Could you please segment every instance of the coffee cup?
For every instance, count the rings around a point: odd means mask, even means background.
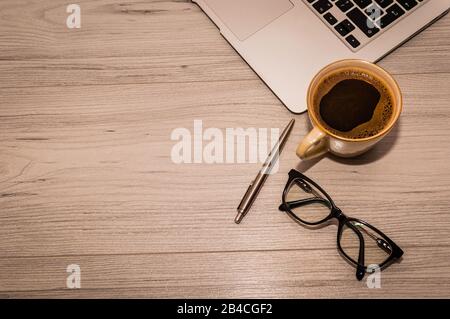
[[[307,95],[307,103],[309,119],[313,127],[312,131],[305,137],[298,147],[296,152],[299,157],[304,160],[315,158],[328,152],[341,157],[353,157],[362,154],[379,142],[390,132],[398,120],[402,110],[402,97],[400,89],[397,83],[389,73],[375,64],[361,60],[343,60],[332,63],[321,70],[313,79],[309,87]]]

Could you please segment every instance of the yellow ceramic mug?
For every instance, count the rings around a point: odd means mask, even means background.
[[[397,83],[390,74],[380,67],[372,63],[360,60],[343,60],[331,64],[322,69],[314,78],[311,83],[308,90],[307,99],[308,112],[309,118],[314,128],[303,140],[298,147],[296,152],[299,157],[304,160],[313,158],[329,152],[342,157],[351,157],[359,155],[368,150],[385,137],[391,130],[397,121],[401,113],[402,107],[402,97],[400,89]],[[356,71],[372,76],[383,83],[384,87],[390,92],[392,103],[392,114],[390,118],[381,130],[372,136],[356,138],[350,138],[330,129],[325,126],[321,120],[319,108],[317,106],[318,103],[316,94],[320,85],[331,75],[347,70],[355,72]]]

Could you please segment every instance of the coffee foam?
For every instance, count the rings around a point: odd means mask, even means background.
[[[380,132],[390,123],[393,113],[393,95],[386,84],[378,78],[366,71],[350,68],[344,70],[340,70],[325,77],[319,84],[313,96],[313,105],[314,111],[317,115],[321,125],[334,134],[345,138],[354,139],[358,139],[367,138],[376,135]],[[340,82],[349,79],[363,80],[376,88],[380,94],[380,99],[375,109],[371,120],[360,125],[348,132],[342,132],[331,127],[320,117],[320,102],[325,95],[328,94],[333,87]]]

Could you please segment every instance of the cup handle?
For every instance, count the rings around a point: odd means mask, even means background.
[[[312,131],[305,137],[298,147],[296,151],[297,156],[304,160],[308,160],[319,156],[327,152],[328,150],[326,135],[323,131],[316,127],[314,127]]]

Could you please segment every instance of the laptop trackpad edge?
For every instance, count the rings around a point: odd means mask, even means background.
[[[243,41],[267,25],[293,8],[295,6],[288,0],[207,0],[206,3],[215,13],[239,40]]]

